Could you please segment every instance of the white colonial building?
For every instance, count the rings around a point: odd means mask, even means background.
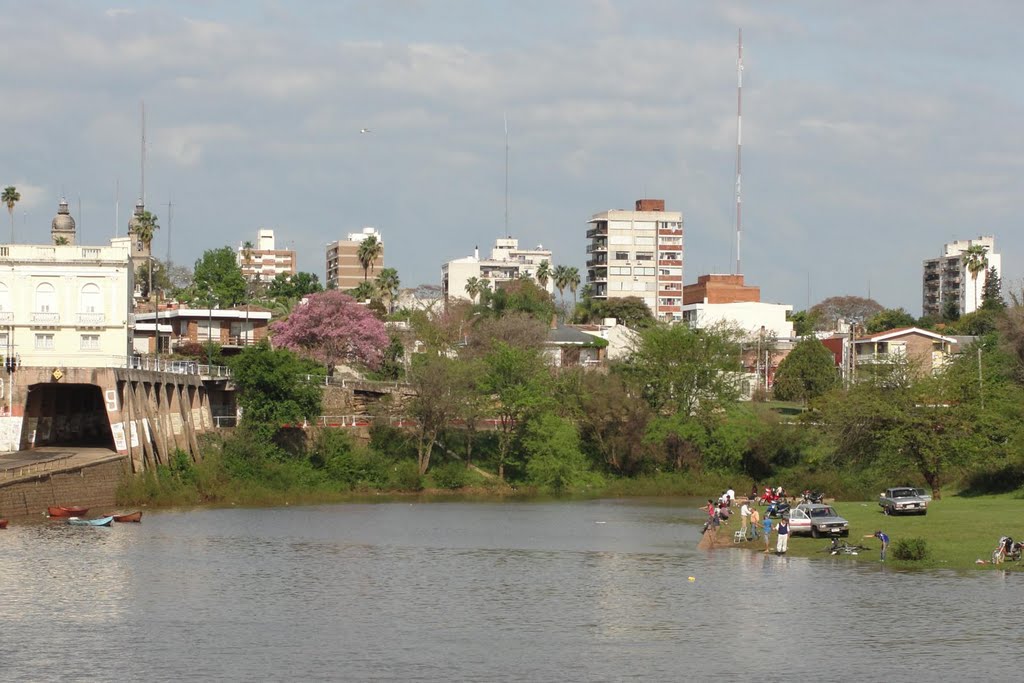
[[[130,237],[112,240],[111,246],[54,245],[15,244],[0,246],[0,353],[22,366],[87,367],[124,366],[129,352],[130,295],[133,290],[133,274]]]

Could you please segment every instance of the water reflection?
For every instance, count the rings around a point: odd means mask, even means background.
[[[706,553],[696,551],[701,514],[693,501],[649,503],[591,501],[567,503],[391,503],[147,514],[145,523],[102,529],[35,524],[15,526],[0,534],[0,573],[6,586],[0,614],[4,637],[3,678],[10,680],[542,680],[701,679],[732,675],[763,675],[778,661],[780,677],[822,680],[878,680],[901,676],[937,678],[983,675],[1001,681],[1006,653],[1020,651],[1021,635],[1000,620],[984,618],[1020,601],[1020,576],[988,572],[965,576],[894,572],[874,562],[857,563],[782,557],[733,548]],[[920,628],[893,630],[886,615],[909,614]]]

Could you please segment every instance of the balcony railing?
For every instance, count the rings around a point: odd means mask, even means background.
[[[79,325],[103,325],[106,321],[106,317],[104,313],[77,313],[77,321]]]
[[[30,315],[30,322],[34,324],[56,324],[60,322],[60,314],[56,312],[32,312]]]
[[[14,321],[14,313],[11,311],[0,311],[0,323],[10,323]]]

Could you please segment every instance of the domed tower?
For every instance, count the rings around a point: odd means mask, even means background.
[[[68,203],[65,198],[62,198],[59,204],[58,213],[54,218],[51,225],[51,236],[52,242],[56,245],[62,244],[71,245],[75,245],[76,224],[74,219],[70,216]]]
[[[137,237],[136,230],[145,212],[143,201],[140,198],[135,206],[133,214],[128,223],[128,234],[131,238],[131,255],[135,269],[147,262],[150,256],[151,245],[144,242]]]

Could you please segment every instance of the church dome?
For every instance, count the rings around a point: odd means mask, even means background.
[[[74,232],[76,223],[71,215],[70,217],[68,204],[66,199],[62,198],[59,204],[58,212],[52,222],[51,227],[52,231],[57,232]]]

